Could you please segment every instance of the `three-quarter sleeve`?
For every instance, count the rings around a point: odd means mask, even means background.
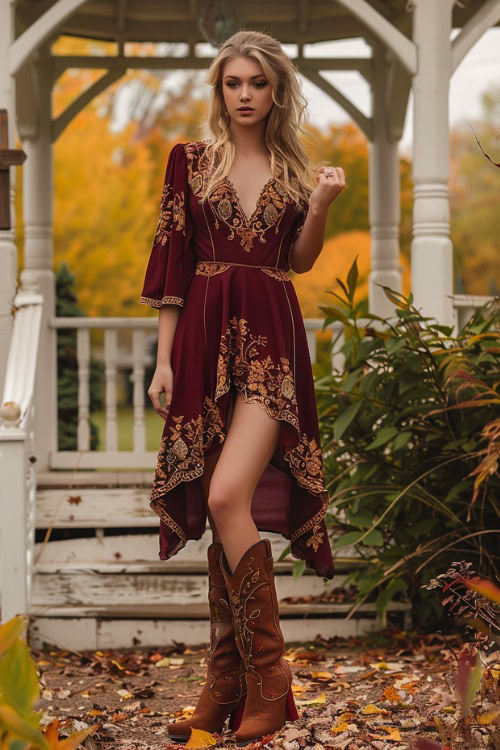
[[[187,160],[183,142],[174,145],[170,152],[167,163],[163,189],[161,197],[159,218],[148,263],[146,269],[143,287],[139,302],[158,308],[166,304],[174,304],[183,306],[187,291],[195,270],[194,254],[190,244],[192,233],[192,224],[189,214],[189,194]]]
[[[291,267],[291,252],[294,244],[301,232],[303,228],[308,213],[309,205],[304,202],[301,202],[301,208],[297,212],[297,216],[293,223],[292,228],[292,235],[289,248],[287,255],[287,261],[288,271]]]

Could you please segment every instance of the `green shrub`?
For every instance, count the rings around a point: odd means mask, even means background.
[[[347,276],[347,285],[337,279],[345,296],[332,292],[337,304],[321,308],[325,314],[324,328],[334,320],[342,322],[344,367],[315,381],[321,437],[325,460],[325,476],[331,500],[327,521],[335,557],[341,555],[344,547],[352,545],[367,565],[348,576],[359,588],[358,604],[373,595],[381,614],[393,597],[412,599],[416,624],[434,626],[443,609],[436,594],[418,588],[446,568],[457,555],[472,562],[480,575],[495,579],[498,573],[498,542],[500,491],[498,464],[500,453],[500,301],[499,297],[479,308],[461,331],[452,336],[452,329],[422,315],[413,305],[413,294],[407,298],[385,286],[384,292],[396,306],[396,316],[384,318],[368,313],[366,300],[353,304],[358,274],[356,259]]]

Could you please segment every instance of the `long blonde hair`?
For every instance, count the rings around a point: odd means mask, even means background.
[[[296,68],[277,40],[267,34],[250,30],[242,30],[235,33],[222,44],[208,71],[207,82],[212,86],[204,140],[207,144],[206,154],[211,165],[210,174],[201,199],[206,200],[216,183],[228,175],[235,153],[235,147],[229,136],[230,116],[225,108],[222,90],[222,77],[224,65],[229,61],[240,56],[254,58],[261,66],[272,87],[273,104],[267,118],[265,141],[271,157],[271,170],[274,178],[278,180],[296,201],[307,200],[317,184],[316,173],[301,144],[298,134],[306,132],[303,127],[307,111],[307,101],[300,91]]]

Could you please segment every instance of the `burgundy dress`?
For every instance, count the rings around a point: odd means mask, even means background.
[[[324,519],[329,500],[325,485],[312,371],[303,319],[289,273],[289,249],[303,226],[308,204],[298,205],[275,177],[262,187],[253,215],[246,217],[230,178],[221,179],[205,204],[198,199],[210,175],[205,141],[175,144],[169,155],[161,200],[160,215],[147,268],[140,301],[159,309],[164,303],[182,306],[172,347],[173,391],[153,478],[150,506],[160,519],[160,559],[168,559],[185,546],[187,539],[200,539],[206,529],[207,513],[200,480],[206,457],[222,449],[237,392],[264,409],[269,416],[282,422],[278,446],[254,493],[250,513],[259,531],[281,533],[291,544],[291,556],[303,560],[317,575],[332,579],[334,566]]]

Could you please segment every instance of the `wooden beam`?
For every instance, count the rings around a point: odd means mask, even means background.
[[[367,118],[359,109],[332,84],[321,76],[320,74],[312,71],[303,72],[304,77],[309,80],[340,105],[352,118],[364,133],[368,140],[372,140],[373,136],[373,122],[371,118]]]
[[[363,36],[365,28],[357,19],[349,15],[345,15],[329,17],[309,18],[306,35],[298,34],[296,13],[288,20],[265,21],[254,14],[255,18],[245,17],[245,23],[264,25],[282,43],[296,43],[300,41],[312,43]],[[105,41],[116,41],[116,24],[114,18],[107,18],[81,13],[73,14],[60,33]],[[127,41],[134,42],[165,42],[165,22],[133,20],[129,18],[125,30]],[[185,18],[168,21],[168,42],[184,42],[193,37],[198,43],[207,43],[194,23]]]
[[[117,69],[108,72],[96,81],[73,101],[58,117],[52,120],[51,127],[51,142],[55,142],[67,126],[85,106],[103,91],[123,76],[127,72],[123,69]]]
[[[500,20],[500,4],[499,0],[487,0],[471,18],[467,22],[453,41],[451,47],[451,73],[454,72],[460,63],[470,50],[487,30],[497,24]]]
[[[20,68],[39,46],[50,37],[54,34],[54,32],[87,0],[57,0],[50,8],[31,25],[14,41],[9,50],[9,73],[14,76]]]
[[[123,70],[128,69],[173,70],[200,70],[208,68],[212,58],[189,55],[181,57],[149,57],[117,55],[117,56],[55,55],[51,58],[55,81],[67,68]],[[296,65],[300,64],[301,69],[314,71],[327,70],[347,71],[356,70],[370,83],[371,77],[371,65],[370,58],[346,58],[298,57],[291,59]]]
[[[387,20],[365,0],[334,0],[339,3],[364,26],[368,29],[390,49],[410,75],[414,75],[417,70],[417,54],[416,45],[392,24]]]

